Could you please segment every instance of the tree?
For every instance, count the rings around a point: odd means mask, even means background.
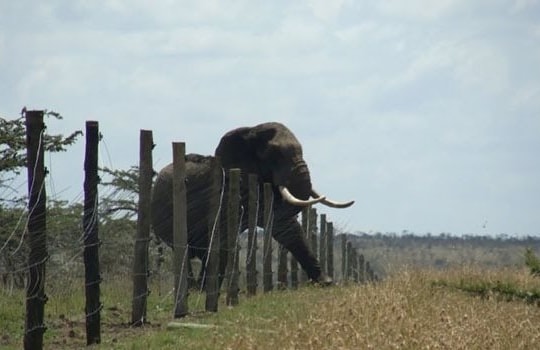
[[[24,236],[26,217],[26,194],[20,193],[16,189],[11,189],[9,184],[12,177],[19,174],[26,165],[26,143],[25,108],[20,117],[13,119],[0,118],[0,276],[4,283],[10,282],[17,287],[22,287],[24,270],[19,267],[24,265],[25,247],[22,243]],[[75,143],[82,132],[78,130],[65,137],[61,134],[55,135],[44,133],[43,137],[44,149],[49,152],[58,152],[65,151],[67,147]],[[62,119],[60,114],[50,111],[45,111],[45,116]],[[6,193],[14,193],[9,199]]]
[[[14,172],[18,174],[20,172],[20,168],[26,166],[26,131],[24,114],[21,117],[9,120],[0,116],[0,172]],[[78,130],[65,137],[60,134],[56,135],[52,135],[45,133],[43,138],[45,151],[54,152],[66,151],[66,147],[75,143],[78,137],[82,135],[82,131]],[[45,111],[45,116],[61,120],[63,117],[58,113],[51,111]]]
[[[3,195],[0,198],[0,208],[9,204],[19,206],[23,201],[26,195],[17,193],[9,200],[5,194],[11,190],[8,183],[12,176],[20,174],[22,168],[26,166],[26,144],[25,109],[22,110],[21,117],[13,119],[7,119],[0,116],[0,191]],[[46,152],[59,152],[66,151],[67,147],[75,143],[78,137],[82,135],[82,131],[78,130],[65,137],[61,134],[53,135],[44,132],[43,138],[44,148]],[[58,113],[51,111],[45,111],[45,116],[61,120],[63,117]]]
[[[127,170],[115,170],[105,167],[99,169],[105,174],[112,178],[108,181],[102,181],[101,185],[109,189],[110,191],[107,196],[103,198],[100,204],[101,208],[101,211],[104,215],[114,217],[115,214],[122,213],[124,218],[132,219],[138,213],[138,204],[137,202],[139,190],[138,186],[139,172],[138,166],[132,166]]]

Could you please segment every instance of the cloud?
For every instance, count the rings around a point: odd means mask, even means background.
[[[540,1],[536,0],[513,0],[512,3],[511,12],[515,14],[516,13],[518,13],[530,10],[536,8],[540,7]]]
[[[403,17],[415,20],[426,20],[433,21],[452,14],[456,12],[466,1],[460,0],[437,0],[439,1],[421,0],[404,1],[396,0],[383,0],[378,2],[378,10],[383,14],[392,16]]]
[[[321,0],[308,0],[307,2],[312,11],[314,16],[322,20],[327,21],[335,20],[341,12],[344,5],[350,1],[344,0],[329,1]]]
[[[525,106],[534,106],[537,111],[540,107],[540,83],[530,83],[517,89],[511,97],[511,102],[513,107],[518,108]]]
[[[156,144],[155,156],[161,166],[170,159],[170,140],[186,140],[189,152],[212,153],[219,136],[233,127],[277,119],[289,125],[303,143],[306,157],[320,190],[338,199],[358,198],[354,210],[331,213],[354,228],[367,226],[382,230],[436,231],[434,227],[459,233],[482,212],[481,219],[508,216],[508,223],[497,224],[499,233],[512,225],[533,233],[535,225],[523,226],[524,218],[537,216],[539,190],[532,179],[540,177],[535,151],[538,147],[540,75],[536,2],[440,1],[397,1],[367,2],[306,0],[301,2],[199,1],[52,1],[36,5],[29,1],[0,2],[0,76],[0,105],[7,109],[1,113],[18,112],[24,104],[58,110],[67,117],[60,123],[51,123],[51,127],[70,131],[81,127],[85,118],[100,119],[114,167],[125,167],[136,163],[138,128],[154,129]],[[511,216],[502,205],[508,197],[515,206]],[[66,174],[80,158],[78,154],[67,160]],[[20,18],[33,18],[21,25]]]
[[[0,64],[2,64],[8,54],[6,47],[6,38],[4,33],[0,32]]]

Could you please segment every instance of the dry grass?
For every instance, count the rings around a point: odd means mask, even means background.
[[[248,299],[243,298],[239,306],[231,309],[222,306],[218,314],[189,316],[184,322],[212,324],[215,329],[183,328],[168,330],[166,326],[170,319],[170,303],[162,304],[163,299],[149,299],[148,317],[154,324],[144,329],[132,329],[124,326],[129,318],[130,299],[117,288],[104,290],[105,312],[101,348],[107,349],[292,349],[540,349],[540,310],[537,305],[518,300],[509,301],[494,294],[475,295],[433,282],[444,281],[449,285],[478,282],[503,281],[527,290],[540,288],[539,279],[531,276],[524,270],[506,270],[488,271],[473,269],[459,269],[450,271],[404,271],[378,284],[327,288],[306,287],[296,291],[275,292]],[[49,322],[48,348],[84,348],[84,321],[69,325],[72,333],[64,334],[63,329],[54,329],[60,322]],[[55,301],[51,300],[49,320],[59,319],[53,308]],[[20,342],[2,345],[16,348]],[[129,292],[129,286],[123,289]]]
[[[461,278],[469,272],[471,278],[487,276],[477,271],[453,271],[450,275],[430,272],[406,272],[377,285],[341,288],[329,291],[308,291],[310,300],[315,294],[318,301],[301,317],[292,317],[286,314],[284,320],[278,319],[268,326],[280,335],[262,340],[255,332],[238,333],[227,346],[231,348],[262,349],[469,349],[535,349],[540,347],[540,311],[539,307],[520,302],[500,301],[496,298],[481,298],[457,291],[433,286],[431,281],[443,278]],[[539,284],[525,273],[515,274],[491,272],[487,278],[512,278],[526,285]],[[293,315],[299,310],[290,310]]]

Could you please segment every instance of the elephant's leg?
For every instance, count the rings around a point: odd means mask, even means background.
[[[328,283],[326,276],[321,276],[321,268],[319,262],[314,254],[308,247],[304,238],[304,233],[301,226],[297,221],[295,216],[282,219],[276,217],[274,221],[273,230],[273,237],[288,250],[289,250],[300,264],[310,279],[320,282]]]
[[[191,239],[189,244],[190,246],[190,255],[191,259],[189,265],[189,276],[191,279],[189,286],[195,289],[204,288],[205,284],[205,276],[208,252],[207,244],[207,240],[202,232],[198,239]],[[197,279],[194,275],[192,266],[194,258],[197,258],[201,261],[200,266],[199,273]]]
[[[188,283],[188,288],[193,289],[194,289],[197,287],[195,279],[193,272],[192,261],[192,259],[188,259],[187,263],[188,273],[187,279]]]
[[[207,262],[207,258],[206,254],[202,260],[201,258],[201,267],[200,269],[198,278],[196,282],[196,287],[199,288],[204,289],[206,283],[205,279],[206,275],[206,266]]]
[[[227,250],[220,246],[218,254],[218,282],[219,284],[218,291],[221,287],[222,283],[225,276],[226,267],[228,255],[227,254]],[[209,254],[206,253],[201,260],[201,268],[199,274],[199,278],[196,285],[200,288],[206,289],[206,284],[209,278],[207,274],[209,270],[208,271],[209,258]]]

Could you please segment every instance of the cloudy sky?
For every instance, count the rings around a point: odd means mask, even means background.
[[[154,130],[156,170],[171,161],[171,141],[186,141],[188,152],[212,154],[222,134],[233,128],[276,120],[287,124],[300,139],[317,188],[335,200],[356,199],[356,204],[347,210],[321,209],[341,230],[360,231],[473,234],[540,235],[540,4],[538,0],[408,0],[214,1],[16,1],[0,0],[0,116],[16,118],[22,107],[59,111],[66,119],[47,123],[49,133],[63,133],[84,128],[84,120],[98,120],[104,137],[101,147],[101,165],[122,169],[137,164],[139,129]],[[47,158],[53,185],[52,195],[76,199],[82,188],[83,141],[68,152]]]

